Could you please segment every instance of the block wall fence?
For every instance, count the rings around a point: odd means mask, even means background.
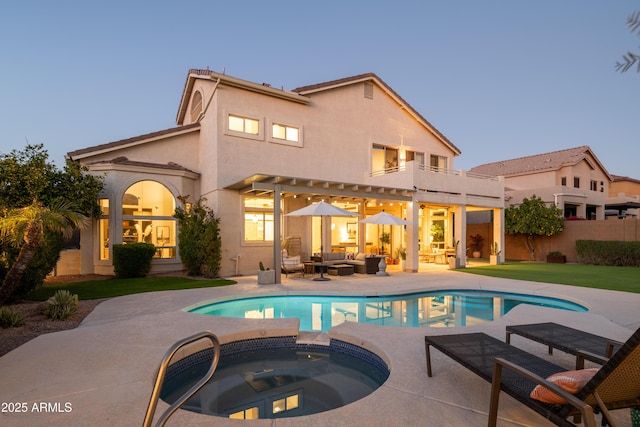
[[[566,255],[567,262],[577,262],[577,257],[575,245],[576,240],[601,240],[624,241],[640,241],[640,219],[624,218],[626,219],[615,219],[588,221],[584,220],[578,221],[565,221],[565,226],[563,231],[557,235],[550,237],[536,237],[535,261],[545,261],[548,252],[559,251]],[[501,248],[504,252],[505,260],[516,260],[529,261],[530,257],[524,241],[524,237],[505,235],[505,248]],[[470,236],[478,233],[484,237],[482,252],[482,258],[489,258],[490,245],[494,242],[492,224],[488,223],[481,224],[468,224],[467,231]]]

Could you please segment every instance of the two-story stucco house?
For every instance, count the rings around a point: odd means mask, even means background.
[[[140,241],[151,242],[158,247],[152,271],[180,270],[176,221],[172,216],[181,196],[190,196],[191,202],[202,197],[221,220],[222,258],[221,275],[254,274],[260,261],[271,267],[278,266],[283,238],[299,235],[305,256],[320,252],[321,240],[332,245],[323,251],[394,254],[398,248],[407,248],[406,271],[418,271],[420,252],[448,247],[457,241],[465,248],[467,210],[493,210],[495,235],[503,236],[504,185],[502,179],[453,171],[454,158],[462,152],[375,74],[366,74],[299,88],[290,91],[243,80],[208,70],[189,70],[177,113],[177,127],[70,152],[68,157],[87,166],[94,174],[104,174],[106,186],[102,200],[103,217],[94,223],[92,230],[82,233],[82,273],[112,274],[112,244]],[[322,199],[354,213],[359,217],[289,217],[285,214]],[[359,220],[384,210],[409,221],[405,227],[362,224]],[[431,230],[435,223],[443,232],[434,236]]]
[[[546,153],[489,163],[472,168],[470,172],[494,176],[504,176],[506,206],[521,204],[523,199],[536,195],[549,204],[553,203],[563,211],[565,217],[575,217],[593,220],[605,218],[605,202],[611,177],[599,160],[587,145]]]

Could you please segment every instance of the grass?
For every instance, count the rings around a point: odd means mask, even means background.
[[[533,263],[525,262],[510,262],[502,265],[487,265],[468,267],[457,271],[473,274],[510,279],[559,284],[628,292],[640,293],[640,269],[636,267],[620,267],[574,264]]]
[[[145,278],[119,279],[112,279],[78,282],[45,284],[29,295],[30,300],[42,301],[46,300],[54,294],[57,290],[64,289],[68,290],[73,294],[77,294],[80,300],[108,298],[131,294],[160,291],[224,286],[235,284],[235,281],[221,279],[199,280],[183,277],[147,277]]]

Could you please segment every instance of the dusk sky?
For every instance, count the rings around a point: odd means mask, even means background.
[[[639,1],[552,0],[384,1],[204,1],[200,2],[113,0],[104,2],[59,0],[4,1],[0,7],[0,44],[2,54],[0,88],[1,155],[29,144],[43,144],[59,167],[66,152],[174,127],[180,98],[189,68],[207,68],[243,79],[289,89],[373,71],[463,151],[454,161],[454,169],[469,169],[480,164],[585,145],[590,146],[609,173],[640,179],[640,139],[638,130],[640,106],[640,74],[634,70],[622,74],[615,71],[615,64],[627,51],[640,52],[640,38],[626,27],[627,17],[640,9]]]

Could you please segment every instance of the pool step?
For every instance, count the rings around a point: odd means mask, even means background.
[[[302,331],[298,334],[297,341],[296,339],[297,344],[310,344],[330,346],[330,339],[327,333],[323,332],[316,332]]]

